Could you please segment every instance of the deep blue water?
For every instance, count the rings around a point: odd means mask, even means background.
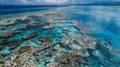
[[[43,10],[52,9],[56,7],[59,7],[57,6],[52,5],[46,6],[42,5],[44,6],[40,5],[42,6],[32,5],[0,5],[0,15],[10,14],[17,13],[31,12],[35,11],[39,11]]]

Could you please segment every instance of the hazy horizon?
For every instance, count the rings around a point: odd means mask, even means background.
[[[120,2],[119,0],[15,0],[17,1],[13,0],[0,0],[0,5],[61,5],[65,4],[63,5],[70,4],[92,4],[90,3],[95,4],[99,3],[110,4],[119,4]]]

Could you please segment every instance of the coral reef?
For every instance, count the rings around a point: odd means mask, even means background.
[[[29,46],[23,46],[21,47],[16,51],[12,54],[9,60],[10,61],[5,61],[4,65],[5,67],[9,66],[14,67],[35,67],[35,65],[34,61],[35,61],[32,55],[32,54],[34,51],[33,47]]]
[[[46,42],[50,42],[52,37],[48,36],[49,37],[46,36],[42,36],[41,39],[41,41]]]
[[[76,42],[80,44],[80,45],[85,47],[86,48],[94,49],[96,45],[96,43],[95,39],[91,38],[90,36],[86,36],[85,34],[85,36],[83,35],[81,36],[80,36],[76,38]]]
[[[0,38],[4,38],[13,36],[14,35],[14,31],[8,30],[3,31],[0,35]]]
[[[5,46],[1,44],[0,46],[0,50],[4,49]]]
[[[1,64],[4,60],[6,60],[4,57],[8,56],[8,53],[0,53],[0,60]]]
[[[23,39],[28,39],[36,36],[37,34],[37,32],[33,32],[29,34],[23,36]]]
[[[55,9],[57,8],[47,11],[45,11],[31,14],[31,13],[23,15],[21,14],[15,17],[10,16],[10,17],[0,19],[0,67],[119,67],[120,63],[120,60],[115,60],[118,59],[120,54],[120,49],[115,48],[110,45],[113,44],[114,40],[108,36],[112,35],[113,34],[107,35],[106,35],[106,39],[102,33],[104,33],[104,29],[101,30],[102,26],[96,23],[89,22],[85,22],[78,18],[84,17],[83,15],[82,17],[79,10],[78,12],[68,9],[72,7],[66,8],[62,8],[62,7],[58,9]],[[96,38],[98,34],[100,38]],[[108,31],[104,34],[106,34],[110,31]],[[94,25],[95,29],[92,27]],[[80,15],[80,16],[76,16],[76,15]],[[97,27],[97,31],[92,30],[96,30]],[[98,30],[99,30],[101,31],[97,32]]]
[[[12,50],[18,47],[19,45],[20,47],[20,45],[19,41],[14,41],[11,43],[9,43],[10,49]]]
[[[54,59],[51,63],[47,64],[47,67],[72,67],[77,66],[75,67],[80,67],[83,62],[83,60],[80,55],[75,55],[68,52],[64,52],[57,54],[57,57],[56,55]]]

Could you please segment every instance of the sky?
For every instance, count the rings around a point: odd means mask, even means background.
[[[40,5],[53,4],[81,4],[94,3],[99,3],[103,2],[107,3],[118,2],[120,3],[120,0],[0,0],[0,5],[5,5],[9,4],[10,5],[18,4],[21,5],[19,4],[24,5]]]

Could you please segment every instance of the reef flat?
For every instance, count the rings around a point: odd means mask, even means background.
[[[83,17],[84,12],[80,11],[77,8],[74,12],[73,6],[69,6],[71,7],[60,7],[58,8],[34,12],[26,13],[14,14],[2,16],[0,18],[0,67],[119,67],[120,65],[120,49],[116,48],[111,45],[112,44],[114,40],[104,35],[102,35],[100,31],[104,29],[108,32],[114,32],[111,30],[106,30],[103,26],[98,23],[93,23],[96,21],[91,22],[85,21],[88,19],[82,20],[80,19],[87,18],[85,15]],[[89,14],[89,18],[91,17]],[[96,14],[91,14],[94,15]],[[101,32],[104,33],[106,32]]]

